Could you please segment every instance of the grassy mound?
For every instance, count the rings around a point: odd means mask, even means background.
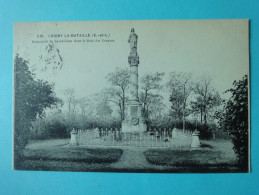
[[[23,160],[16,164],[15,169],[20,170],[30,170],[53,171],[91,171],[106,170],[110,164],[116,162],[120,159],[123,151],[122,149],[104,148],[95,148],[89,149],[91,148],[73,147],[44,147],[46,148],[28,149],[24,151],[24,156]]]
[[[236,157],[230,156],[225,155],[223,151],[207,150],[172,150],[168,149],[164,150],[158,149],[151,149],[144,152],[145,158],[150,164],[164,166],[168,167],[168,169],[172,169],[176,170],[179,169],[179,172],[190,172],[194,173],[209,172],[248,172],[245,170],[238,164]]]
[[[58,148],[41,149],[35,150],[27,150],[24,152],[25,160],[40,160],[47,161],[45,160],[66,161],[77,162],[92,163],[112,163],[118,161],[121,156],[123,152],[121,149],[113,149],[97,148],[93,149],[76,147],[70,148],[62,148],[60,147]]]
[[[223,157],[222,152],[218,151],[202,150],[174,150],[166,149],[168,150],[151,149],[144,152],[146,158],[149,163],[157,165],[181,166],[204,166],[209,165],[207,166],[214,165],[234,165],[237,163],[236,162],[233,158],[231,162],[229,158]]]

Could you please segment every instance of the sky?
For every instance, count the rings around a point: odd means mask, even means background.
[[[140,59],[139,72],[140,77],[146,73],[165,72],[166,74],[165,81],[168,77],[168,73],[175,71],[180,72],[191,72],[197,79],[207,75],[213,79],[213,85],[221,94],[226,90],[232,87],[233,81],[241,79],[244,75],[249,73],[249,33],[248,20],[238,20],[164,20],[142,21],[99,21],[77,22],[49,22],[27,23],[14,23],[14,54],[18,53],[20,56],[29,61],[29,65],[36,75],[36,77],[46,80],[55,84],[55,90],[58,96],[62,96],[64,90],[70,88],[74,88],[76,92],[77,97],[84,97],[100,91],[107,85],[107,81],[105,77],[109,72],[113,72],[116,67],[123,68],[129,67],[128,62],[128,57],[130,49],[128,39],[131,28],[134,28],[138,38],[138,54]],[[52,45],[52,41],[55,51],[48,53],[48,44]],[[62,59],[62,68],[57,65],[60,60],[58,52]],[[46,64],[45,60],[51,56],[50,64]],[[77,36],[81,33],[81,37],[71,37],[71,34]],[[52,67],[58,67],[54,72]]]

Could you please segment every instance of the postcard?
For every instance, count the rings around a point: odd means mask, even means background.
[[[89,21],[67,22],[34,22],[14,24],[14,39],[13,56],[14,60],[13,115],[13,169],[18,170],[96,172],[180,173],[231,173],[250,172],[250,123],[249,44],[249,19],[230,19],[228,20],[157,20],[135,21]]]

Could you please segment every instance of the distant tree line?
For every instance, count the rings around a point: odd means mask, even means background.
[[[159,127],[165,126],[170,127],[176,127],[184,130],[187,129],[192,130],[197,129],[201,131],[202,138],[211,138],[213,131],[216,131],[214,118],[214,114],[219,108],[222,101],[218,92],[213,88],[210,78],[202,78],[198,81],[191,73],[179,72],[171,72],[165,82],[165,73],[159,72],[147,73],[140,77],[139,86],[139,99],[142,106],[142,114],[146,119],[148,126]],[[130,73],[128,69],[116,68],[114,71],[107,74],[106,79],[108,85],[100,91],[88,97],[77,98],[75,89],[66,89],[64,92],[63,107],[48,113],[44,119],[39,119],[33,123],[33,127],[34,138],[42,138],[55,137],[56,133],[52,130],[54,117],[56,126],[64,130],[56,130],[63,133],[60,137],[68,137],[70,132],[73,127],[85,129],[88,128],[105,127],[110,128],[115,127],[120,129],[121,123],[125,117],[127,107],[130,82]]]

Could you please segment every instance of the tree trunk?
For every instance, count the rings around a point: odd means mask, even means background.
[[[184,88],[184,96],[183,109],[183,132],[185,129],[185,114],[186,100],[186,96],[185,85]]]
[[[145,94],[144,103],[144,116],[147,117],[148,117],[148,113],[147,102],[147,90],[145,90]]]
[[[122,92],[123,90],[123,94],[122,107],[122,117],[121,117],[123,121],[125,117],[125,92],[123,88]]]
[[[201,114],[200,115],[201,123],[202,125],[203,112],[202,107],[201,110]]]
[[[120,116],[122,121],[123,119],[123,108],[121,107],[123,107],[120,101],[118,105],[120,110]]]
[[[146,106],[145,117],[149,118],[148,117],[149,115],[148,112],[148,108],[149,110],[148,106],[149,105]]]
[[[183,108],[183,132],[185,129],[185,108]]]

